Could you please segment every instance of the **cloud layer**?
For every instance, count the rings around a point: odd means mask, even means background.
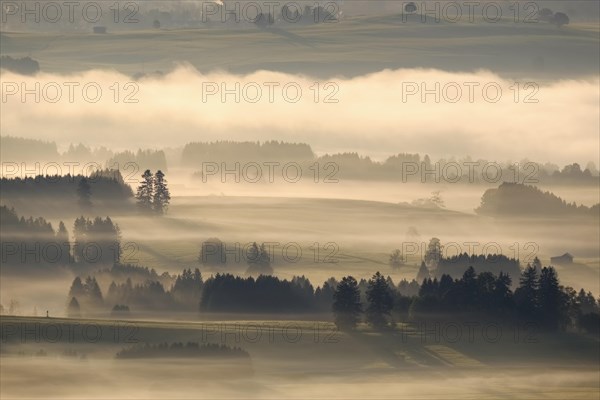
[[[387,70],[351,79],[338,79],[326,82],[308,77],[261,71],[246,75],[223,73],[202,74],[190,67],[182,66],[167,75],[148,77],[135,81],[116,72],[96,70],[74,75],[42,75],[26,77],[6,72],[2,73],[2,134],[55,141],[60,145],[76,142],[119,149],[145,147],[166,147],[182,145],[190,141],[231,140],[280,140],[310,143],[317,152],[357,151],[378,158],[400,152],[420,152],[435,156],[468,155],[498,160],[519,160],[525,158],[559,163],[584,162],[599,159],[599,77],[595,76],[585,80],[567,80],[543,83],[511,82],[487,71],[463,73],[416,69]]]

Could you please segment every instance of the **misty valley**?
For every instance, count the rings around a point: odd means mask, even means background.
[[[599,78],[600,5],[587,1],[512,2],[485,0],[480,3],[367,1],[267,2],[178,0],[60,2],[0,1],[0,399],[597,399],[600,395],[600,112]]]

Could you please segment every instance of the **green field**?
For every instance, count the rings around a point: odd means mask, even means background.
[[[292,73],[300,73],[319,77],[354,76],[389,68],[436,68],[451,71],[471,71],[486,69],[511,77],[562,78],[566,72],[571,76],[590,76],[598,73],[598,25],[569,25],[559,29],[548,23],[516,23],[508,18],[492,24],[478,19],[473,23],[421,22],[420,16],[412,15],[404,22],[399,14],[379,17],[354,17],[339,22],[309,26],[281,25],[265,30],[250,27],[246,29],[226,28],[221,26],[174,30],[146,30],[142,28],[99,35],[88,33],[67,34],[47,32],[2,32],[2,55],[29,56],[39,61],[43,72],[64,73],[94,69],[114,69],[129,75],[159,71],[168,72],[179,62],[189,63],[202,72],[221,70],[243,73],[264,69]]]

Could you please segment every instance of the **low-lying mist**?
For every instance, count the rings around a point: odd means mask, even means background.
[[[64,144],[83,141],[91,145],[108,145],[115,149],[182,145],[190,141],[229,140],[280,140],[311,143],[318,153],[345,151],[355,151],[381,158],[400,151],[418,152],[438,156],[473,154],[495,160],[535,159],[563,163],[578,161],[583,165],[591,160],[597,160],[598,76],[591,76],[587,79],[536,82],[534,77],[513,82],[488,71],[473,71],[454,73],[430,69],[386,70],[350,79],[340,77],[324,83],[310,77],[263,71],[242,75],[223,73],[204,74],[188,66],[180,66],[164,76],[149,76],[135,81],[130,77],[108,70],[95,70],[73,75],[40,74],[26,77],[7,72],[2,73],[3,119],[0,125],[2,134],[32,138],[51,139]]]
[[[147,360],[131,361],[84,359],[52,356],[38,357],[3,357],[1,394],[3,398],[93,398],[97,397],[115,399],[129,398],[150,399],[167,398],[190,399],[272,399],[291,398],[296,399],[317,398],[340,399],[408,399],[505,398],[536,399],[551,393],[556,398],[593,399],[598,393],[598,377],[593,368],[563,366],[545,369],[507,364],[502,367],[480,366],[476,368],[458,369],[451,365],[425,368],[392,365],[367,357],[362,367],[350,371],[346,358],[323,366],[314,359],[295,351],[282,351],[280,355],[275,354],[256,356],[253,360],[253,375],[238,374],[238,366],[229,362],[170,360],[151,361]],[[293,357],[293,362],[281,359],[285,355]],[[358,348],[358,354],[367,354],[368,350]]]

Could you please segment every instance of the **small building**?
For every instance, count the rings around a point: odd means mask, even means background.
[[[93,27],[93,33],[96,34],[106,34],[107,32],[107,28],[104,26],[97,26]]]
[[[573,263],[574,258],[571,254],[567,252],[560,256],[552,257],[551,258],[551,264],[564,265],[568,265]]]

